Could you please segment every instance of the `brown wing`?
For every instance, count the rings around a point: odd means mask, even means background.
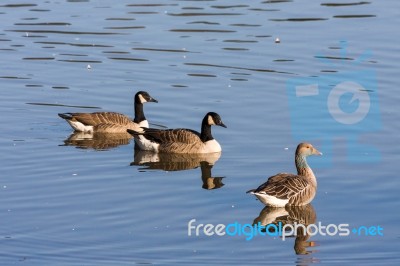
[[[94,130],[99,133],[124,133],[130,135],[127,133],[127,129],[137,130],[141,130],[141,129],[136,123],[132,122],[131,123],[123,124],[116,124],[104,123],[94,126]]]
[[[162,143],[170,143],[174,142],[178,143],[191,144],[194,142],[201,142],[200,135],[198,132],[192,130],[186,129],[172,129],[160,130],[162,129],[145,128],[143,134],[146,138],[161,144]]]
[[[184,153],[197,153],[204,145],[200,138],[200,134],[198,132],[188,129],[172,129],[162,130],[158,129],[146,128],[143,134],[146,138],[152,141],[156,142],[160,144],[159,150],[163,152]]]
[[[127,125],[132,124],[133,122],[130,118],[125,115],[119,113],[111,112],[97,112],[93,113],[71,113],[72,119],[80,122],[86,125],[95,126],[97,126],[101,124],[106,124]]]
[[[272,176],[263,184],[257,188],[254,192],[262,192],[280,199],[290,199],[308,190],[310,186],[309,181],[305,177],[297,175],[285,173],[279,173],[278,175]]]

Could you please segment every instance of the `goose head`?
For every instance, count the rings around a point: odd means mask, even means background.
[[[297,147],[296,151],[296,155],[299,155],[305,157],[312,155],[322,155],[322,153],[320,152],[309,143],[300,143]]]
[[[209,126],[214,125],[220,126],[226,128],[228,127],[223,123],[221,118],[217,113],[213,112],[210,112],[206,114],[207,123]]]
[[[158,103],[158,101],[152,97],[145,91],[140,91],[135,94],[135,103],[139,103],[142,104],[148,102],[153,102]]]

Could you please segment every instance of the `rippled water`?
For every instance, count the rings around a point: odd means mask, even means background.
[[[330,264],[347,265],[399,265],[399,179],[394,175],[398,169],[399,95],[396,90],[398,83],[399,4],[395,1],[187,1],[68,1],[2,1],[0,5],[1,105],[0,251],[1,265],[124,265],[147,264],[170,265]],[[316,235],[304,238],[255,237],[247,242],[246,236],[188,236],[188,222],[192,219],[205,224],[251,223],[276,215],[245,192],[264,182],[268,176],[285,171],[294,172],[293,155],[296,144],[305,138],[325,154],[310,160],[318,179],[319,189],[312,205],[303,210],[287,210],[295,219],[327,224],[349,224],[350,228],[383,226],[384,236],[328,236]],[[109,110],[133,115],[132,95],[139,90],[147,90],[160,103],[145,105],[145,114],[153,126],[199,128],[202,117],[209,111],[218,112],[228,128],[213,128],[213,134],[223,147],[222,154],[208,158],[169,156],[135,153],[130,138],[73,135],[69,126],[56,115],[60,112],[87,112]],[[371,111],[359,126],[353,127],[334,121],[327,111],[327,96],[342,81],[359,82],[363,88],[354,94],[371,100]],[[294,97],[292,84],[305,85],[310,81],[329,81],[308,102]],[[362,99],[344,95],[339,104],[349,115],[362,104]]]

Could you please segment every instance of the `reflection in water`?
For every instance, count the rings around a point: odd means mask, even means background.
[[[212,168],[221,155],[221,152],[217,153],[201,154],[182,154],[160,153],[156,153],[148,151],[142,151],[135,149],[134,160],[130,165],[146,166],[140,170],[152,170],[175,171],[179,171],[193,169],[200,167],[201,168],[202,188],[207,189],[217,189],[223,186],[222,179],[225,177],[213,177],[211,171]]]
[[[257,224],[260,223],[260,225],[265,226],[269,224],[279,225],[280,222],[283,227],[286,224],[295,224],[293,223],[301,224],[305,226],[316,223],[316,213],[312,205],[310,204],[303,206],[288,206],[279,208],[267,206],[263,208],[259,216],[255,218],[253,224]],[[314,253],[317,250],[307,250],[307,248],[315,246],[317,244],[313,241],[307,241],[310,236],[307,231],[303,227],[298,227],[296,234],[290,237],[295,237],[294,251],[298,255],[305,255]]]
[[[112,134],[96,132],[96,133],[75,132],[69,136],[64,142],[64,146],[75,146],[78,148],[86,149],[105,150],[115,148],[121,145],[125,145],[129,144],[131,139],[133,138],[130,134],[126,133],[112,133]]]

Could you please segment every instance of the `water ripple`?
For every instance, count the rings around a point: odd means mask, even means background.
[[[194,22],[189,22],[186,24],[198,24],[213,25],[219,25],[221,24],[216,22],[202,21],[192,21]]]
[[[242,23],[238,23],[236,24],[230,24],[230,26],[234,26],[245,27],[259,27],[263,25],[255,24],[250,24]]]
[[[168,6],[177,6],[177,4],[157,4],[159,3],[155,4],[149,4],[145,3],[147,4],[128,4],[125,6],[130,7],[153,7]]]
[[[239,43],[256,43],[259,41],[253,40],[242,40],[228,39],[229,40],[225,40],[222,42],[226,42]]]
[[[190,13],[168,13],[168,15],[173,16],[207,16],[233,16],[244,15],[241,13],[202,13],[192,12]]]
[[[14,23],[14,25],[19,26],[70,26],[71,24],[72,23],[58,22],[45,22],[41,23]]]
[[[192,73],[187,74],[188,76],[199,77],[217,77],[216,75],[208,74]]]
[[[7,4],[3,5],[0,5],[0,7],[12,8],[25,7],[30,7],[37,6],[37,4]]]
[[[114,60],[129,61],[150,61],[147,59],[139,58],[135,58],[119,57],[107,57],[110,59]]]
[[[270,21],[281,22],[302,22],[317,21],[321,21],[328,20],[328,18],[288,18],[286,19],[269,19]]]
[[[153,48],[149,48],[139,47],[137,48],[132,48],[133,50],[148,51],[166,52],[183,53],[194,53],[183,49],[182,50],[176,49],[167,49]]]
[[[33,33],[46,33],[61,34],[65,34],[84,35],[122,35],[122,33],[108,32],[93,32],[87,31],[89,32],[77,31],[68,31],[50,30],[6,30],[4,31],[15,32],[22,32],[24,33],[28,32]]]
[[[361,14],[359,15],[336,15],[332,17],[337,18],[346,18],[344,19],[351,18],[365,18],[376,17],[376,15],[364,14],[365,15]]]
[[[238,8],[246,8],[250,6],[246,5],[221,5],[217,6],[215,5],[210,7],[213,7],[211,8],[222,9]]]
[[[115,26],[113,27],[104,27],[104,29],[123,29],[121,30],[130,29],[143,29],[147,27],[143,26]]]
[[[0,79],[15,79],[28,80],[32,78],[23,77],[13,76],[0,76]]]
[[[231,30],[221,30],[203,29],[172,29],[168,31],[175,32],[184,32],[199,33],[203,33],[207,32],[212,33],[212,32],[219,33],[232,33],[237,31]]]
[[[354,60],[353,58],[347,57],[342,57],[326,56],[314,56],[315,58],[322,59],[338,60]]]
[[[66,107],[75,108],[92,109],[101,109],[101,107],[91,106],[84,106],[74,105],[56,104],[48,103],[32,102],[28,102],[27,105],[31,105],[48,106]]]
[[[364,5],[369,4],[372,2],[361,1],[363,2],[359,2],[343,3],[321,3],[321,6],[338,7],[345,6]]]
[[[81,60],[65,59],[59,59],[61,60],[56,60],[62,62],[77,63],[102,63],[102,61],[96,60]]]
[[[26,58],[22,58],[22,60],[53,60],[56,58],[52,57],[24,57]]]
[[[43,41],[41,42],[36,42],[34,43],[43,44],[61,45],[67,45],[81,47],[92,47],[109,48],[114,46],[108,45],[90,44],[86,44],[82,43],[78,44],[79,43],[75,43],[57,42]]]
[[[236,67],[232,66],[218,65],[213,64],[197,63],[185,63],[185,65],[194,66],[207,67],[224,68],[228,69],[245,70],[257,72],[268,72],[284,74],[294,74],[294,73],[279,71],[274,70],[270,69],[254,68]]]

